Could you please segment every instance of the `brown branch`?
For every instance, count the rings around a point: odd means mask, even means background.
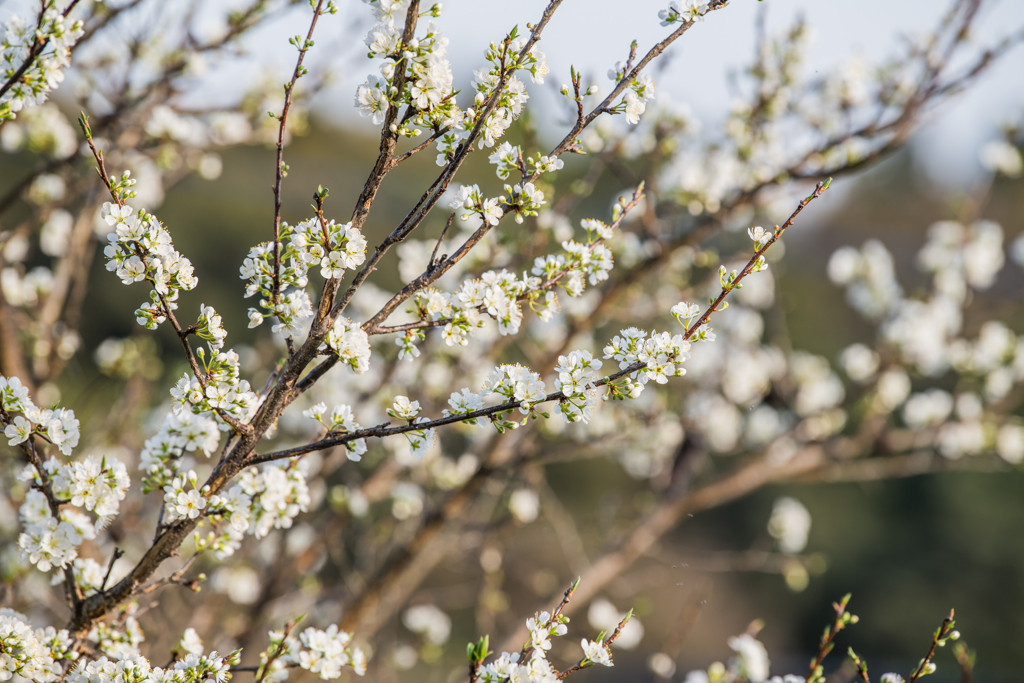
[[[393,159],[390,163],[389,170],[393,168],[399,164],[427,147],[450,130],[450,126],[446,126],[438,130],[423,142],[407,152]]]
[[[453,318],[443,318],[436,320],[421,320],[416,322],[384,327],[379,325],[400,305],[418,291],[432,284],[467,254],[483,236],[482,231],[478,239],[470,239],[451,257],[434,266],[432,259],[426,271],[396,294],[373,316],[363,326],[368,335],[382,334],[441,326],[450,323]],[[539,293],[552,289],[574,268],[570,265],[555,273],[536,287],[525,291],[516,297],[517,303],[526,300]],[[608,227],[613,231],[617,229],[630,211],[636,207],[644,196],[642,183],[634,192],[629,202],[622,206],[621,215]],[[605,238],[599,238],[587,247],[591,249],[606,242]],[[484,307],[480,306],[477,310],[482,311]]]
[[[292,102],[292,92],[297,81],[305,73],[302,64],[307,51],[312,45],[312,38],[317,21],[321,15],[324,0],[318,0],[306,38],[301,46],[297,45],[299,55],[291,79],[284,87],[285,97],[282,112],[278,118],[279,126],[276,148],[276,166],[274,191],[274,264],[272,294],[273,298],[272,304],[276,307],[280,302],[280,232],[282,197],[282,182],[285,174],[284,170],[283,151],[286,133],[286,121]]]

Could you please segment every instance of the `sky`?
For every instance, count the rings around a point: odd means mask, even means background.
[[[799,15],[806,17],[817,35],[810,52],[812,68],[826,70],[857,53],[873,63],[891,54],[900,35],[913,35],[929,30],[950,4],[940,0],[734,0],[728,7],[712,14],[674,45],[671,67],[659,77],[658,92],[688,104],[709,125],[727,112],[730,101],[727,75],[744,67],[753,53],[757,12],[766,10],[768,32],[779,33]],[[978,172],[977,151],[1004,123],[1024,117],[1024,47],[1015,48],[974,87],[935,115],[916,142],[926,167],[938,182],[959,184]],[[542,44],[551,65],[550,79],[556,86],[567,80],[570,63],[607,86],[605,74],[610,66],[626,57],[630,41],[637,38],[641,51],[665,36],[670,29],[660,26],[656,13],[667,5],[667,0],[565,0],[546,30]],[[537,21],[547,0],[445,0],[439,24],[452,41],[448,52],[453,65],[479,65],[485,45],[516,24]],[[982,16],[976,41],[987,43],[1024,28],[1024,0],[993,0]],[[329,115],[350,121],[351,93],[371,70],[355,59],[337,84],[338,96],[327,98]],[[354,14],[367,9],[355,0],[341,0],[339,7]],[[470,72],[456,68],[456,77],[470,78]]]
[[[826,70],[856,54],[876,63],[891,54],[900,36],[925,32],[935,25],[952,0],[733,0],[729,6],[708,16],[671,48],[671,66],[658,77],[658,94],[686,104],[710,127],[729,110],[728,76],[750,62],[753,50],[757,12],[766,10],[769,33],[780,33],[799,15],[806,17],[817,35],[810,52],[811,69]],[[544,34],[542,45],[551,66],[548,87],[531,86],[531,93],[555,134],[562,123],[553,104],[557,87],[567,81],[570,63],[608,87],[606,73],[614,63],[626,57],[630,40],[637,39],[641,53],[671,30],[658,24],[657,13],[669,0],[564,0]],[[969,181],[980,171],[976,151],[1007,122],[1024,120],[1024,47],[1018,47],[1003,58],[974,88],[935,114],[915,143],[924,168],[934,181],[954,186]],[[352,92],[375,67],[367,63],[362,39],[372,22],[370,10],[361,0],[335,0],[341,12],[317,25],[317,44],[308,61],[329,60],[337,76],[331,88],[317,100],[317,114],[342,124],[372,127],[368,120],[359,118],[352,107]],[[502,37],[513,25],[538,21],[547,0],[445,0],[439,24],[450,40],[449,54],[458,86],[468,84],[487,44]],[[290,12],[256,32],[249,41],[250,56],[226,72],[224,92],[267,71],[282,79],[294,66],[294,48],[287,44],[287,36],[306,31],[310,8],[302,1]],[[987,0],[975,40],[986,45],[1012,32],[1024,30],[1024,0]],[[211,17],[228,8],[248,4],[246,0],[206,0],[200,5]],[[30,0],[0,0],[0,21],[31,6]]]

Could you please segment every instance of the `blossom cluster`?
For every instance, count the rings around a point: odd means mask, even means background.
[[[4,432],[9,444],[13,446],[27,441],[32,435],[37,434],[56,446],[65,455],[71,455],[72,451],[78,444],[80,436],[79,423],[73,410],[61,408],[53,409],[39,409],[29,396],[28,389],[18,377],[0,377],[0,402],[7,413],[21,413],[8,420]]]
[[[401,42],[402,30],[395,23],[396,8],[402,3],[384,2],[373,3],[379,23],[371,28],[365,40],[370,58],[385,57],[379,68],[379,75],[372,74],[356,89],[355,104],[362,116],[370,116],[375,124],[382,124],[389,110],[408,106],[409,112],[400,125],[394,125],[391,131],[406,136],[419,136],[422,128],[438,130],[458,126],[464,115],[455,102],[451,66],[446,57],[449,42],[433,20],[429,21],[424,33],[405,44]],[[404,87],[400,93],[395,81],[404,73]],[[432,14],[438,17],[440,5],[435,5]]]
[[[177,660],[168,668],[152,667],[148,659],[137,653],[125,653],[113,659],[104,656],[74,668],[65,679],[72,683],[191,683],[210,682],[223,683],[230,679],[231,664],[238,664],[238,651],[223,657],[214,651],[207,654],[199,654],[189,653],[182,659]]]
[[[529,638],[523,653],[515,652],[504,652],[491,661],[479,667],[477,679],[485,683],[504,683],[514,681],[521,681],[529,683],[554,683],[561,679],[560,672],[547,659],[547,654],[552,648],[551,638],[566,635],[568,618],[543,611],[525,620]],[[582,639],[581,644],[583,655],[578,665],[580,669],[599,664],[610,668],[613,664],[607,641],[602,634],[595,640]],[[488,654],[485,650],[475,653],[471,644],[470,649],[471,663],[480,662]]]
[[[183,415],[190,412],[197,416],[211,418],[217,421],[220,429],[227,430],[230,424],[224,420],[226,416],[241,421],[246,421],[254,415],[260,404],[260,397],[253,391],[248,381],[240,378],[240,364],[238,355],[234,350],[223,351],[215,349],[208,357],[200,347],[197,354],[201,365],[199,377],[185,373],[170,390],[172,401],[172,412],[181,420]],[[200,326],[207,315],[216,320],[219,328],[219,316],[209,307],[203,306]],[[207,434],[207,424],[201,421],[192,421],[196,429]],[[202,448],[209,455],[208,445],[216,446],[215,442],[209,441]],[[224,333],[220,335],[219,345],[223,346]]]
[[[116,459],[104,457],[98,459],[94,456],[89,456],[61,467],[54,473],[52,484],[54,494],[61,498],[68,498],[72,504],[94,512],[99,518],[111,518],[116,515],[130,485],[130,480],[125,465]]]
[[[563,253],[536,258],[529,274],[524,272],[521,278],[507,269],[485,271],[480,277],[466,280],[452,294],[429,288],[418,291],[412,299],[415,309],[411,311],[423,320],[439,326],[443,323],[442,337],[448,346],[468,344],[468,338],[484,325],[481,314],[486,314],[496,321],[499,333],[504,336],[518,334],[523,321],[522,302],[526,303],[544,322],[550,321],[559,309],[558,298],[553,288],[559,286],[571,297],[581,296],[588,280],[593,286],[606,279],[613,266],[612,252],[601,243],[612,235],[612,229],[597,220],[586,219],[581,222],[588,231],[589,241],[585,244],[570,240],[562,241]],[[402,358],[412,361],[419,353],[409,348],[419,339],[408,335],[395,342],[403,348]],[[594,225],[601,226],[596,239],[592,233]],[[472,198],[477,191],[474,185],[468,196]]]
[[[357,374],[363,374],[369,367],[371,351],[368,335],[362,328],[344,316],[339,316],[328,333],[326,341],[326,347],[333,351],[341,361],[347,365]]]
[[[115,458],[104,456],[99,458],[91,456],[66,464],[52,457],[42,462],[42,473],[32,464],[26,465],[22,475],[23,480],[35,486],[27,491],[19,515],[24,528],[18,539],[19,558],[37,566],[42,571],[49,571],[54,567],[67,567],[78,555],[78,548],[84,540],[94,538],[97,527],[102,528],[118,513],[121,501],[125,498],[130,482],[125,465]],[[60,408],[40,410],[31,399],[26,388],[17,377],[0,377],[0,403],[3,407],[6,436],[10,445],[17,445],[37,437],[52,443],[65,455],[70,455],[79,440],[79,423],[72,410]],[[74,508],[86,508],[98,517],[95,522]],[[34,442],[28,447],[37,453]]]
[[[327,680],[339,678],[343,666],[350,666],[360,677],[366,673],[366,661],[364,653],[357,647],[351,645],[351,634],[338,630],[337,626],[332,624],[325,630],[306,628],[300,636],[300,640],[304,648],[298,653],[298,662],[302,668],[318,674],[321,679]]]
[[[329,435],[342,435],[359,430],[361,426],[356,419],[350,406],[341,404],[335,406],[329,415],[326,414],[327,407],[325,403],[319,402],[303,412],[304,417],[315,420],[323,426]],[[344,444],[348,459],[354,461],[360,461],[362,456],[367,450],[365,439],[359,438]]]
[[[321,275],[326,278],[342,278],[347,270],[354,269],[364,262],[367,243],[360,230],[350,224],[337,224],[333,220],[321,222],[316,216],[293,226],[282,222],[278,250],[278,277],[279,299],[274,303],[274,248],[272,243],[259,244],[252,248],[240,268],[240,278],[247,281],[246,298],[260,294],[259,308],[249,308],[249,327],[254,328],[262,324],[266,316],[276,317],[277,321],[273,327],[274,332],[286,337],[294,336],[302,331],[303,326],[313,315],[312,303],[305,289],[308,283],[308,269],[319,264]]]
[[[51,502],[40,487],[27,491],[19,515],[24,528],[18,539],[19,559],[36,565],[39,570],[47,572],[54,567],[68,567],[78,555],[78,548],[84,540],[95,538],[97,528],[103,528],[116,515],[131,483],[125,465],[114,458],[88,456],[84,459],[65,465],[53,458],[42,463],[53,496],[64,504],[58,512],[59,519],[54,517]],[[21,478],[42,487],[42,477],[32,464],[26,466]],[[95,513],[97,518],[95,522],[74,507],[82,507]]]
[[[546,57],[536,44],[523,54],[527,41],[527,37],[519,35],[514,29],[500,45],[492,42],[485,52],[485,59],[491,66],[478,68],[474,73],[473,89],[475,93],[473,107],[466,109],[461,119],[453,126],[453,130],[440,137],[437,143],[437,164],[442,167],[451,159],[459,145],[469,136],[471,130],[479,123],[481,135],[479,142],[481,148],[494,146],[521,113],[524,105],[529,98],[525,85],[515,73],[520,70],[527,71],[535,84],[542,84],[548,72]],[[487,112],[487,103],[494,101],[494,106]],[[486,118],[480,121],[486,112]]]
[[[52,627],[32,629],[26,617],[18,612],[5,608],[0,608],[0,678],[10,679],[13,674],[38,683],[52,683],[61,679],[63,673],[61,664],[62,660],[75,660],[79,654],[72,649],[72,641],[67,630],[57,630]]]
[[[617,113],[625,113],[627,124],[639,124],[640,116],[646,111],[647,103],[655,98],[656,86],[652,76],[646,73],[641,73],[630,81],[621,101],[612,110]],[[618,83],[627,77],[626,64],[618,61],[613,68],[608,71],[608,78]]]
[[[252,502],[248,532],[258,538],[266,536],[272,528],[290,528],[295,517],[309,508],[311,500],[306,477],[306,462],[301,460],[282,463],[270,463],[261,469],[249,468],[239,477],[238,484],[242,492],[251,498]]]
[[[650,379],[660,384],[666,383],[668,377],[679,377],[684,375],[686,371],[681,364],[690,357],[690,343],[684,339],[682,335],[672,335],[668,332],[653,333],[648,337],[647,332],[634,327],[630,327],[619,332],[604,349],[604,358],[617,361],[622,371],[639,362],[646,366],[630,373],[630,377],[638,382],[640,391]]]
[[[182,458],[187,453],[202,451],[207,457],[216,449],[221,437],[218,423],[210,417],[187,410],[180,410],[166,414],[157,433],[146,440],[140,453],[139,470],[145,473],[142,490],[146,492],[166,486],[179,471]]]
[[[443,411],[444,418],[453,415],[462,415],[480,410],[484,408],[484,402],[482,396],[478,393],[474,392],[467,388],[464,388],[457,392],[453,392],[450,396],[448,402],[450,408]],[[467,425],[484,424],[477,418],[471,418],[464,421]]]
[[[298,228],[282,223],[280,227],[280,235],[277,270],[280,299],[275,305],[274,296],[274,248],[272,243],[262,243],[251,248],[240,269],[240,278],[248,281],[245,293],[246,299],[258,294],[262,297],[259,303],[261,310],[251,307],[248,312],[250,329],[263,324],[265,315],[274,315],[278,322],[273,325],[272,331],[286,337],[299,333],[304,322],[311,318],[313,311],[309,297],[304,288],[308,283],[307,272],[310,264],[307,260],[308,252],[298,246],[303,243]]]
[[[406,421],[411,424],[429,422],[428,418],[419,416],[421,409],[419,402],[400,395],[395,398],[392,407],[387,409],[387,414],[394,418]],[[423,457],[427,451],[438,443],[438,438],[434,428],[425,428],[405,432],[404,436],[408,441],[411,453],[418,457]]]
[[[539,374],[519,364],[503,364],[491,371],[484,382],[481,393],[497,393],[507,401],[513,401],[517,403],[522,414],[527,415],[532,413],[534,404],[547,400],[547,391],[545,385]]]
[[[692,21],[703,21],[703,16],[708,10],[708,5],[697,0],[671,0],[668,5],[667,9],[659,10],[658,15],[662,26],[668,26],[674,23],[684,23]]]
[[[207,498],[200,490],[198,486],[198,475],[194,470],[190,470],[184,475],[176,477],[164,488],[164,522],[169,524],[181,519],[195,519],[202,514],[207,505]],[[190,485],[190,490],[185,489]]]
[[[106,202],[101,209],[101,218],[114,230],[106,236],[109,242],[103,253],[107,258],[107,270],[113,272],[127,285],[145,280],[153,285],[149,302],[143,304],[136,312],[137,322],[152,330],[166,320],[167,315],[178,307],[176,303],[180,290],[191,291],[198,283],[192,263],[174,248],[170,234],[155,216],[141,209],[137,215],[132,207],[124,203],[124,199],[134,195],[130,189],[135,183],[127,169],[118,181],[112,181],[111,191],[119,197],[116,203]]]
[[[24,108],[43,104],[53,89],[57,88],[64,78],[64,71],[71,63],[71,49],[84,33],[82,21],[70,21],[51,4],[42,14],[37,24],[31,24],[17,15],[12,15],[4,26],[0,27],[3,37],[0,41],[0,82],[5,82],[16,74],[29,59],[31,51],[40,44],[44,46],[42,52],[32,59],[22,74],[0,98],[0,121],[12,119]]]
[[[219,560],[235,554],[246,534],[262,539],[273,529],[290,528],[295,517],[309,508],[311,500],[304,461],[291,461],[283,464],[271,463],[261,468],[251,467],[242,472],[236,483],[225,493],[210,495],[207,487],[199,487],[197,474],[193,470],[174,478],[164,489],[165,521],[169,523],[179,519],[207,519],[218,528],[204,535],[197,532],[195,536],[197,552],[211,550]]]
[[[595,358],[587,351],[573,351],[567,356],[560,356],[555,370],[558,375],[554,385],[565,397],[559,401],[559,408],[567,422],[581,421],[587,424],[592,419],[594,407],[597,401],[597,390],[594,384],[601,377],[599,371],[603,363]]]
[[[344,667],[349,667],[359,676],[365,675],[367,666],[366,654],[358,647],[353,644],[351,634],[340,630],[333,624],[326,629],[306,628],[297,638],[280,631],[269,631],[269,648],[261,654],[261,665],[268,668],[266,679],[275,683],[281,683],[287,679],[289,666],[298,666],[318,675],[322,680],[332,680],[340,677]]]

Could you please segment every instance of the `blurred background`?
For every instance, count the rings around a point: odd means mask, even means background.
[[[631,649],[616,652],[616,668],[578,674],[579,680],[683,680],[686,672],[732,656],[725,641],[759,618],[774,672],[803,672],[831,612],[829,603],[850,591],[860,622],[841,637],[834,666],[849,645],[870,661],[873,674],[909,670],[927,650],[930,634],[953,607],[960,631],[979,657],[975,681],[1019,681],[1024,654],[1024,474],[1001,467],[999,472],[950,472],[862,483],[767,486],[730,504],[690,516],[606,589],[604,597],[619,613],[633,607],[643,635]],[[1000,223],[1007,244],[1024,232],[1024,180],[990,172],[978,152],[1024,116],[1024,49],[1015,49],[963,93],[927,114],[908,144],[878,162],[836,180],[826,198],[813,204],[785,240],[785,257],[773,264],[779,321],[793,347],[821,355],[835,364],[841,350],[856,342],[871,343],[873,333],[826,274],[835,249],[877,237],[892,251],[898,277],[908,294],[928,287],[913,259],[935,221],[983,218]],[[429,573],[407,603],[437,605],[450,619],[450,632],[433,640],[395,619],[377,633],[375,658],[396,663],[377,671],[378,680],[451,681],[463,676],[462,646],[489,627],[494,648],[536,607],[560,592],[578,573],[575,551],[595,554],[622,529],[620,517],[655,505],[648,482],[629,479],[615,459],[552,461],[540,474],[573,522],[573,549],[555,524],[513,515],[501,530],[499,543],[480,547],[477,540]],[[754,53],[759,20],[774,34],[802,16],[814,30],[806,68],[825,71],[856,57],[872,62],[891,54],[903,35],[920,34],[937,24],[945,5],[927,0],[844,3],[734,0],[730,7],[701,23],[657,66],[658,99],[686,104],[705,131],[720,128],[738,94],[736,80]],[[171,230],[179,250],[191,258],[203,283],[202,300],[222,313],[232,344],[265,359],[275,353],[264,328],[248,331],[237,268],[250,246],[271,236],[274,150],[255,140],[219,149],[216,169],[182,176],[148,205]],[[324,185],[338,221],[344,220],[378,151],[376,129],[351,106],[352,92],[368,73],[361,39],[371,20],[360,3],[344,2],[339,17],[326,23],[313,57],[317,66],[332,73],[288,147],[283,217],[294,223],[307,217],[312,189]],[[547,85],[530,89],[537,106],[511,134],[551,145],[571,121],[556,98],[571,63],[606,88],[605,71],[626,55],[630,39],[647,46],[665,33],[654,18],[664,3],[568,0],[544,36],[551,72]],[[168,329],[141,336],[131,316],[141,293],[120,285],[97,258],[92,264],[80,327],[81,348],[54,382],[58,395],[87,422],[104,422],[111,405],[123,406],[145,437],[156,427],[147,409],[117,403],[124,382],[99,371],[91,350],[110,338],[145,338],[146,380],[159,388],[181,375],[185,365]],[[439,23],[451,39],[450,58],[457,83],[467,81],[488,40],[539,15],[543,1],[449,0]],[[298,33],[308,20],[300,5],[260,27],[242,43],[247,52],[190,94],[193,104],[240,97],[231,84],[263,79],[277,83],[291,68],[293,53],[280,37]],[[401,167],[384,185],[366,231],[371,246],[399,221],[437,171],[429,152]],[[964,328],[994,319],[1024,334],[1024,275],[1019,267],[1007,265],[994,285],[966,309]],[[799,499],[813,520],[801,559],[806,577],[789,574],[767,527],[774,503],[782,495]],[[989,43],[1024,27],[1024,3],[1005,0],[988,6],[971,39]],[[152,640],[173,641],[160,633],[167,615],[195,613],[206,597],[181,591],[163,593],[160,617],[143,613],[139,621]],[[605,171],[573,216],[601,215],[627,183],[614,169]],[[7,193],[37,161],[23,148],[0,155],[0,191]],[[494,183],[484,153],[467,163],[464,182]],[[572,158],[555,183],[557,193],[585,175],[586,165]],[[314,595],[333,569],[314,562],[303,588]],[[390,260],[374,283],[386,290],[401,286],[397,263]],[[943,653],[935,681],[960,680],[949,653]],[[568,661],[588,613],[578,612],[565,647]],[[253,595],[233,594],[222,577],[228,607],[251,604]],[[213,622],[195,626],[214,648],[220,628]],[[203,3],[212,36],[222,2]],[[0,1],[0,20],[26,4]],[[651,657],[675,647],[673,668]],[[54,99],[70,118],[74,103],[58,94]],[[734,242],[713,241],[706,247],[724,254]],[[195,293],[182,297],[186,308],[200,304]],[[228,624],[223,632],[245,631],[253,625]],[[481,602],[492,605],[489,616],[481,618]],[[589,624],[602,621],[591,607]]]

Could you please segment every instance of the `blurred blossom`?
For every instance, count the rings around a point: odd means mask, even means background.
[[[958,302],[939,295],[928,302],[913,300],[904,300],[899,303],[892,318],[883,325],[880,331],[882,338],[896,346],[901,352],[905,360],[916,367],[922,373],[931,376],[938,376],[949,367],[949,343],[961,329],[962,315]]]
[[[940,389],[935,388],[911,396],[904,407],[903,414],[904,422],[913,427],[924,427],[934,425],[942,422],[949,416],[953,409],[953,399],[950,394]]]
[[[420,514],[423,509],[423,490],[418,486],[410,482],[398,482],[392,488],[391,494],[392,498],[392,515],[399,520],[405,520]]]
[[[3,248],[3,259],[11,263],[23,261],[28,254],[29,244],[28,238],[23,234],[15,234],[8,237]]]
[[[201,656],[204,651],[204,647],[202,639],[200,638],[195,629],[190,627],[186,629],[179,643],[179,645],[184,651],[197,656]]]
[[[519,489],[511,494],[508,503],[509,509],[516,520],[522,524],[527,524],[534,521],[538,517],[540,509],[540,504],[538,496],[534,491],[527,489]]]
[[[737,445],[742,425],[742,417],[736,406],[716,393],[705,393],[701,392],[693,396],[686,407],[689,418],[699,424],[712,450],[722,453],[732,451]]]
[[[44,254],[56,257],[64,256],[67,250],[74,220],[70,213],[62,209],[55,209],[43,225],[40,235],[40,247]]]
[[[985,445],[985,432],[983,426],[978,421],[965,421],[963,422],[950,422],[942,426],[938,435],[938,445],[939,451],[945,458],[956,459],[966,455],[975,455],[981,453]]]
[[[223,169],[223,164],[220,156],[215,153],[206,153],[201,158],[197,170],[201,177],[208,180],[213,180],[219,178]]]
[[[835,284],[847,286],[847,301],[864,316],[870,319],[880,318],[902,295],[902,290],[896,279],[894,262],[892,256],[883,244],[876,240],[867,240],[860,250],[848,246],[838,249],[831,257],[828,264],[828,276]]]
[[[746,442],[752,445],[764,445],[782,433],[787,426],[787,422],[779,412],[767,405],[760,405],[749,413],[744,436]]]
[[[777,540],[781,551],[788,554],[795,554],[800,552],[806,547],[811,523],[811,516],[807,509],[796,499],[789,497],[783,497],[775,501],[768,525],[769,533]]]
[[[588,610],[588,620],[592,628],[605,631],[610,634],[615,629],[626,614],[617,610],[614,605],[604,598],[597,598],[591,604]],[[629,620],[612,646],[619,649],[630,650],[637,646],[643,637],[644,629],[638,618],[634,616]]]
[[[1010,249],[1011,256],[1016,263],[1024,268],[1024,234],[1020,234],[1013,242]]]
[[[795,403],[796,412],[803,416],[813,415],[829,409],[841,403],[845,395],[843,384],[830,368],[828,362],[825,358],[804,352],[794,352],[790,359],[791,373],[799,388]]]
[[[1024,166],[1020,152],[1016,147],[1004,140],[998,140],[987,143],[980,151],[979,156],[982,165],[989,171],[1006,175],[1012,177],[1020,176]]]
[[[1011,464],[1019,464],[1024,458],[1024,426],[1017,424],[1006,424],[1001,427],[998,433],[996,444],[996,450],[999,456]]]
[[[941,221],[932,225],[928,232],[928,240],[918,254],[917,261],[922,270],[934,274],[940,291],[958,300],[962,300],[964,291],[954,283],[960,278],[972,287],[981,290],[989,288],[1004,264],[1002,228],[994,221],[981,220],[968,227],[954,221]]]
[[[667,654],[660,652],[656,652],[649,657],[648,664],[648,668],[654,673],[660,677],[665,678],[669,678],[675,673],[676,665],[672,658]]]
[[[878,399],[887,411],[893,410],[905,401],[911,390],[911,384],[908,376],[902,369],[897,368],[886,371],[878,380]]]
[[[730,670],[734,675],[747,678],[751,683],[764,683],[768,678],[770,670],[770,664],[767,652],[763,644],[747,633],[739,636],[729,638],[727,642],[730,648],[738,654],[730,662]]]
[[[66,183],[62,177],[55,174],[39,174],[29,187],[27,194],[29,200],[36,204],[41,206],[59,200],[63,198],[66,190]]]
[[[873,377],[878,369],[880,360],[877,353],[863,344],[854,344],[841,351],[839,362],[848,377],[858,383],[865,383]]]
[[[400,671],[405,671],[411,669],[418,662],[418,655],[415,648],[407,644],[401,644],[394,647],[391,653],[391,661],[395,668]]]
[[[227,594],[231,601],[241,605],[249,605],[254,603],[260,595],[260,583],[259,576],[254,569],[243,566],[223,567],[217,570],[211,578],[211,587],[216,591]]]
[[[78,146],[78,131],[68,121],[55,103],[48,102],[39,106],[26,108],[19,113],[16,120],[8,120],[0,128],[0,145],[6,152],[15,152],[23,149],[57,159],[64,159],[74,154]]]
[[[981,401],[977,394],[967,392],[957,395],[955,406],[957,416],[963,420],[974,420],[982,417],[983,406]]]
[[[411,631],[423,635],[428,642],[435,645],[442,645],[448,641],[451,629],[451,619],[442,611],[434,605],[419,605],[408,609],[403,616],[403,624]]]

